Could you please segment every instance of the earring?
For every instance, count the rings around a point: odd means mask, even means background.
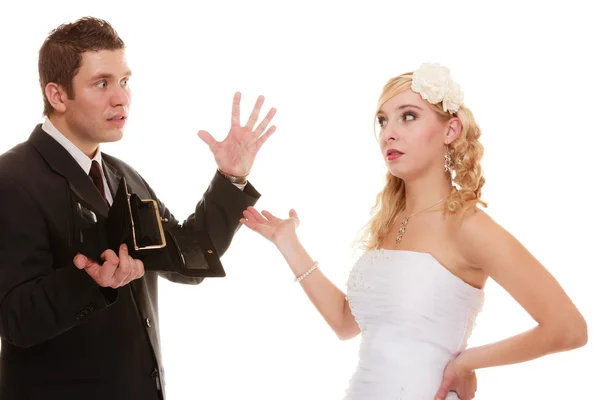
[[[448,147],[446,145],[446,148],[444,156],[444,168],[446,172],[450,172],[453,165],[452,160]]]

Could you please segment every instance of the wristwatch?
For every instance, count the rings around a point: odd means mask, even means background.
[[[236,176],[228,174],[219,169],[218,168],[218,172],[232,183],[237,184],[243,184],[247,183],[247,179],[248,175],[242,176]]]

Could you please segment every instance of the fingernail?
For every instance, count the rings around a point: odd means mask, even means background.
[[[87,258],[84,256],[80,254],[79,254],[75,256],[73,261],[74,263],[78,263],[78,261],[85,262],[87,262]]]
[[[122,244],[121,247],[122,250],[126,250],[127,249],[127,245],[126,244]]]

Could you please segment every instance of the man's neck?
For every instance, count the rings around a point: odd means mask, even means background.
[[[95,156],[97,152],[99,147],[99,143],[91,143],[86,140],[81,138],[81,135],[78,135],[71,130],[68,124],[65,119],[59,116],[52,114],[48,118],[54,127],[66,138],[83,152],[87,156],[91,159]]]

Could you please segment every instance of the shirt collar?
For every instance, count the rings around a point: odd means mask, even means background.
[[[48,117],[46,117],[42,125],[42,129],[64,147],[82,168],[87,175],[90,172],[93,160],[97,161],[102,169],[102,157],[99,147],[92,159],[91,159],[80,149],[62,134],[52,123]]]

